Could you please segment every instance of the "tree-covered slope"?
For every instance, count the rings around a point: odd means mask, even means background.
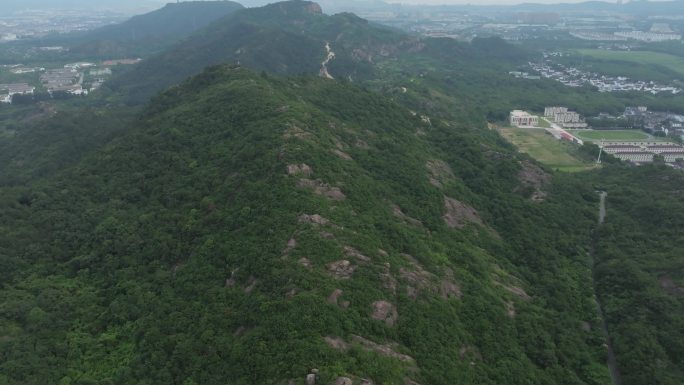
[[[598,293],[602,299],[609,333],[612,338],[623,385],[652,384],[675,385],[684,382],[684,262],[681,251],[683,245],[684,205],[682,194],[684,190],[684,174],[661,164],[636,168],[612,167],[595,176],[608,193],[606,223],[596,232],[596,273]]]
[[[586,251],[595,217],[596,199],[591,187],[560,176],[554,178],[530,161],[519,157],[479,120],[455,122],[418,116],[393,102],[348,83],[307,77],[277,78],[226,66],[213,68],[154,99],[140,119],[110,144],[57,174],[22,187],[0,186],[0,272],[0,382],[10,384],[286,384],[301,384],[314,367],[318,370],[318,384],[330,384],[339,376],[385,384],[607,384],[605,352],[590,284],[591,266]]]
[[[142,15],[136,16],[122,23],[100,28],[78,37],[71,50],[73,54],[79,54],[98,57],[112,58],[148,56],[152,53],[167,47],[186,37],[217,20],[243,8],[239,3],[228,1],[190,1],[192,2],[170,3],[160,9]]]

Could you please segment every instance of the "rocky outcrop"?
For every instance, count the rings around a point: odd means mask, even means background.
[[[433,274],[423,269],[423,268],[412,256],[404,255],[411,263],[411,268],[401,267],[399,271],[399,277],[407,283],[407,295],[413,299],[417,299],[419,295],[422,291],[433,291],[434,286],[432,281],[436,278]]]
[[[304,257],[303,257],[298,260],[299,264],[306,268],[310,268],[311,266],[311,262],[308,258]]]
[[[408,355],[400,353],[396,351],[399,347],[399,345],[395,343],[383,344],[376,343],[358,335],[352,335],[351,342],[347,342],[339,337],[325,337],[326,343],[331,347],[338,350],[346,351],[350,348],[352,344],[357,344],[365,350],[379,354],[388,357],[397,359],[404,362],[411,363],[415,362],[414,358]]]
[[[507,316],[510,318],[515,318],[516,314],[516,310],[515,305],[512,301],[509,301],[505,303],[506,311]]]
[[[283,254],[287,254],[295,248],[296,248],[297,242],[295,238],[290,238],[287,243],[285,249],[283,250]]]
[[[329,296],[327,300],[327,302],[331,304],[338,305],[338,301],[339,297],[343,294],[343,290],[339,289],[335,289]]]
[[[392,211],[394,216],[400,219],[405,223],[415,226],[423,226],[422,222],[409,216],[405,214],[399,206],[393,204],[391,205]]]
[[[376,301],[372,304],[372,310],[371,317],[372,319],[385,322],[386,325],[392,327],[396,322],[398,317],[398,313],[394,305],[384,300]]]
[[[531,191],[530,198],[533,201],[539,202],[544,200],[547,194],[543,189],[551,180],[551,175],[546,172],[538,166],[529,161],[520,162],[522,167],[518,175],[518,179],[521,184],[523,189]]]
[[[446,184],[455,180],[455,176],[449,165],[445,162],[440,160],[430,160],[426,162],[426,167],[428,171],[428,177],[429,181],[432,185],[436,187],[441,188]]]
[[[335,278],[342,279],[350,279],[356,269],[356,266],[352,265],[350,261],[346,260],[341,260],[330,263],[327,267],[329,271]]]
[[[289,164],[291,165],[287,165],[287,171],[288,175],[303,175],[309,177],[313,175],[313,169],[309,166],[306,164]]]
[[[332,200],[337,201],[343,201],[346,197],[339,187],[334,187],[317,179],[316,180],[303,178],[298,181],[299,187],[308,189],[313,191],[315,194],[320,195]]]
[[[361,262],[370,262],[371,258],[367,256],[362,254],[357,250],[354,248],[350,246],[344,246],[343,250],[346,257],[350,258],[354,258]]]
[[[444,205],[445,213],[443,217],[446,224],[451,228],[463,228],[468,224],[472,223],[482,225],[483,223],[479,217],[477,212],[474,208],[463,203],[455,199],[448,197],[444,197]]]
[[[384,290],[387,290],[393,294],[396,294],[397,281],[391,273],[391,266],[389,262],[386,262],[383,267],[383,271],[380,275]]]
[[[340,158],[348,161],[352,160],[352,157],[348,154],[338,149],[335,149],[331,151]]]
[[[327,225],[329,222],[329,220],[323,217],[318,214],[309,215],[307,214],[302,214],[299,218],[299,222],[302,223],[310,223],[316,225]]]
[[[353,383],[351,379],[347,377],[338,377],[335,381],[335,385],[353,385]]]

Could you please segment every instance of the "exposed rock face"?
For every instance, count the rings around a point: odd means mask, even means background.
[[[374,382],[372,380],[368,379],[361,379],[361,383],[359,384],[364,385],[374,385]]]
[[[306,385],[316,385],[316,374],[310,373],[312,374],[308,374],[306,378]]]
[[[301,265],[307,268],[310,268],[311,266],[311,262],[308,258],[304,257],[303,257],[298,260],[298,261]]]
[[[417,299],[420,293],[424,291],[432,292],[436,292],[433,282],[436,278],[433,274],[423,269],[422,265],[412,256],[405,254],[401,255],[410,262],[412,268],[401,267],[399,271],[399,278],[407,283],[407,295],[413,299]]]
[[[384,355],[388,357],[395,358],[405,362],[414,362],[415,360],[410,356],[396,352],[397,344],[379,344],[359,336],[354,335],[356,336],[352,336],[354,342],[358,343],[362,346],[367,350],[375,352]]]
[[[380,321],[384,321],[386,325],[391,327],[395,324],[398,317],[398,313],[394,305],[384,300],[373,302],[372,307],[372,312],[371,317],[376,320]]]
[[[236,278],[235,275],[238,270],[239,269],[236,269],[231,272],[231,276],[225,280],[225,287],[231,287],[235,286],[236,282]]]
[[[333,337],[327,336],[324,338],[327,344],[334,349],[345,351],[349,349],[349,344],[341,338],[339,337]]]
[[[286,247],[283,251],[283,254],[287,254],[288,253],[295,248],[296,248],[297,243],[295,238],[290,238],[287,243]]]
[[[258,281],[255,277],[251,276],[250,275],[249,281],[248,279],[247,285],[244,289],[244,291],[246,294],[250,294],[254,289],[255,288]]]
[[[434,186],[440,188],[445,184],[451,181],[455,180],[455,176],[449,165],[445,162],[440,160],[431,160],[426,163],[426,167],[428,170],[429,175],[428,175],[430,183]]]
[[[289,164],[291,165],[287,165],[287,171],[288,175],[304,175],[308,177],[309,177],[314,174],[313,173],[313,169],[309,166],[305,164]]]
[[[519,287],[510,285],[503,285],[504,288],[511,293],[525,300],[530,300],[531,298],[525,291],[525,290]]]
[[[407,215],[402,211],[400,207],[396,205],[392,205],[392,210],[395,217],[400,218],[403,222],[416,226],[422,226],[422,222]]]
[[[357,266],[353,266],[350,261],[346,260],[341,260],[328,264],[328,269],[336,278],[341,279],[346,279],[350,278],[353,274]]]
[[[335,382],[335,385],[353,385],[353,383],[351,379],[347,377],[338,377]]]
[[[483,223],[475,209],[455,199],[448,197],[444,197],[444,203],[445,213],[443,218],[447,225],[452,228],[462,228],[471,223],[482,225]]]
[[[673,279],[669,274],[662,274],[658,276],[658,280],[659,286],[669,294],[675,296],[684,295],[684,289],[678,286]]]
[[[312,190],[315,194],[320,195],[335,201],[341,201],[346,198],[345,194],[337,187],[333,187],[325,183],[320,180],[315,180],[303,178],[298,181],[298,187],[309,189]]]
[[[542,188],[551,181],[551,176],[538,166],[528,161],[523,161],[521,164],[522,168],[518,174],[518,179],[524,188],[531,188],[532,192],[530,199],[538,202],[544,200],[547,194]]]
[[[509,301],[505,303],[507,316],[511,318],[515,318],[516,314],[516,311],[514,303],[511,301]]]
[[[327,302],[331,304],[338,305],[338,301],[339,297],[343,294],[343,291],[340,289],[335,289],[330,295],[327,300]]]
[[[372,259],[371,258],[362,254],[357,250],[354,248],[349,246],[345,246],[344,249],[344,253],[346,257],[353,257],[357,259],[358,261],[363,262],[368,262]]]
[[[295,124],[289,124],[287,128],[283,134],[283,139],[309,139],[312,135],[299,127]]]
[[[440,294],[444,299],[453,298],[460,298],[461,294],[460,287],[455,283],[445,278],[441,283],[440,288]]]
[[[331,151],[333,152],[333,153],[342,159],[345,160],[349,161],[352,160],[352,157],[348,154],[338,149],[335,149]]]
[[[310,215],[306,214],[302,214],[299,218],[299,222],[305,223],[309,223],[317,225],[325,225],[329,223],[329,220],[317,214]]]
[[[389,291],[393,294],[396,294],[397,283],[396,279],[392,276],[391,271],[391,267],[390,263],[385,263],[383,268],[383,272],[381,274],[381,280],[383,284],[383,288]]]

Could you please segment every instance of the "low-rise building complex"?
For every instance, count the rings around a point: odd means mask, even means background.
[[[520,110],[511,111],[509,119],[512,126],[521,127],[534,127],[538,126],[539,122],[539,118],[524,111]]]

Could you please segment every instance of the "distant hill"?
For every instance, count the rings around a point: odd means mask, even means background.
[[[142,15],[136,16],[123,23],[104,27],[90,32],[78,38],[78,42],[72,49],[73,53],[107,58],[133,56],[144,56],[168,46],[186,37],[216,20],[243,8],[240,4],[230,1],[194,1],[192,2],[170,3],[158,10]]]
[[[503,58],[520,60],[526,58],[524,53],[498,39],[478,40],[473,44],[460,43],[450,39],[427,39],[369,22],[347,12],[330,16],[323,14],[319,4],[306,1],[289,1],[240,11],[219,20],[160,54],[145,61],[134,70],[112,81],[109,86],[133,96],[134,100],[144,100],[159,91],[201,71],[208,66],[225,63],[237,63],[253,69],[278,74],[320,74],[329,49],[335,55],[326,62],[327,74],[334,78],[356,81],[374,79],[384,63],[394,63],[401,58],[399,67],[411,68],[427,59],[450,65],[489,57],[493,63]]]

